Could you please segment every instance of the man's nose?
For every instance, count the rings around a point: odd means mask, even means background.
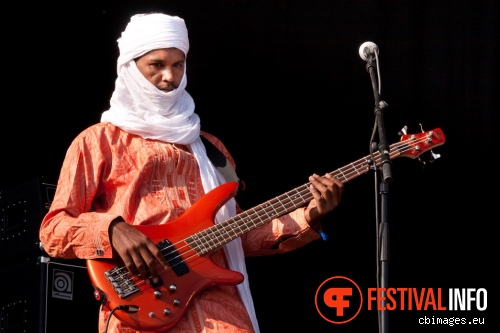
[[[165,67],[162,72],[163,78],[164,81],[173,82],[174,77],[173,72],[171,67]]]

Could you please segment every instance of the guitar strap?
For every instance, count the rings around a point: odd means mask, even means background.
[[[206,149],[207,155],[218,171],[220,172],[227,182],[238,182],[238,189],[240,189],[241,182],[235,171],[233,167],[229,161],[221,151],[207,139],[201,134],[201,137]]]

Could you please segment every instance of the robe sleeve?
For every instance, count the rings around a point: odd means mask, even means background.
[[[104,139],[94,135],[85,135],[85,131],[75,138],[68,149],[64,158],[57,184],[55,195],[48,212],[42,220],[39,233],[40,240],[44,250],[49,256],[68,259],[75,258],[85,259],[104,258],[112,258],[112,250],[108,230],[111,222],[118,217],[117,215],[92,211],[92,203],[98,190],[100,177],[106,162],[106,153]]]

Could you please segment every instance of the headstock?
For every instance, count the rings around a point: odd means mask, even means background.
[[[432,155],[431,162],[440,157],[440,155],[432,153],[432,148],[439,146],[445,143],[445,136],[441,129],[437,128],[430,131],[413,134],[406,134],[406,127],[401,130],[400,134],[402,134],[400,142],[395,144],[391,145],[391,149],[397,151],[401,156],[408,157],[414,159],[418,157],[423,153],[427,151],[431,150]]]

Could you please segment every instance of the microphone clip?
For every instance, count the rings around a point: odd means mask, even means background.
[[[367,61],[365,68],[368,73],[370,69],[370,68],[374,67],[375,69],[376,65],[376,61],[375,60],[374,61],[375,57],[370,56]]]
[[[385,101],[381,100],[380,100],[378,104],[374,109],[374,113],[376,114],[380,112],[381,114],[387,107],[388,109],[388,105]]]

